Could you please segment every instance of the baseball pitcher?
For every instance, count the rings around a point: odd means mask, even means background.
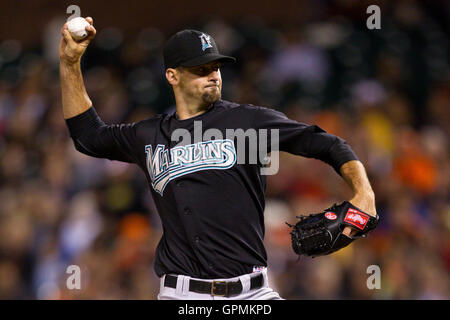
[[[291,228],[293,250],[297,255],[317,256],[330,254],[346,246],[375,228],[378,221],[373,192],[362,164],[344,140],[326,132],[316,125],[309,125],[291,120],[282,113],[269,108],[221,100],[222,81],[221,67],[234,62],[235,58],[220,54],[212,36],[198,30],[183,30],[172,36],[164,46],[165,77],[175,96],[176,111],[129,124],[105,124],[98,115],[85,89],[80,63],[83,54],[96,33],[92,18],[86,18],[88,36],[83,40],[75,41],[64,24],[59,50],[63,114],[76,150],[90,156],[133,163],[141,168],[146,177],[163,226],[163,234],[156,251],[155,272],[160,278],[160,291],[157,299],[283,299],[268,284],[266,251],[263,243],[266,176],[262,174],[263,161],[239,161],[242,152],[264,149],[268,152],[283,151],[300,156],[318,159],[330,165],[347,183],[353,192],[353,197],[322,212],[303,217]],[[238,139],[227,136],[227,130],[277,130],[277,141],[258,138],[256,145],[247,145],[241,149],[237,148]],[[194,137],[199,123],[204,133],[201,138],[182,143],[175,136],[184,138],[183,132]]]

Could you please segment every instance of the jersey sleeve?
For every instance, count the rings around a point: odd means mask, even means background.
[[[345,163],[352,160],[359,160],[354,152],[344,139],[328,133],[316,125],[309,125],[289,119],[284,113],[272,109],[261,107],[255,107],[255,116],[253,120],[253,127],[257,129],[266,129],[269,131],[272,129],[278,129],[279,137],[279,151],[284,151],[293,154],[305,157],[318,159],[332,166],[336,172],[340,175],[340,167]],[[268,131],[268,143],[267,150],[271,150],[270,139],[271,135]]]
[[[94,107],[92,107],[86,111],[72,118],[66,119],[66,123],[70,133],[71,138],[73,139],[76,150],[87,155],[99,158],[106,158],[112,160],[116,160],[131,163],[138,163],[139,160],[136,154],[137,150],[137,138],[136,131],[137,123],[123,124],[114,124],[108,125],[103,122],[98,115]]]

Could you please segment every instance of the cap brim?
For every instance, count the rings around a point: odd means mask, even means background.
[[[206,54],[192,59],[187,61],[180,64],[180,66],[191,67],[197,66],[209,63],[214,61],[218,61],[225,64],[232,63],[236,62],[236,59],[233,57],[213,53],[209,54]]]

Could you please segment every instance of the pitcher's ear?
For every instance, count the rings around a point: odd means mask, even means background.
[[[172,86],[178,84],[180,79],[180,72],[176,69],[172,68],[168,68],[167,70],[166,68],[166,74],[165,72],[167,82]]]

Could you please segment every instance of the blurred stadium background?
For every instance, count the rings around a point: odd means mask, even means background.
[[[320,210],[333,203],[350,197],[350,190],[333,170],[318,161],[283,154],[279,173],[269,178],[266,211],[266,237],[271,285],[286,299],[449,299],[450,243],[449,169],[450,89],[450,2],[443,0],[417,1],[302,0],[294,1],[139,1],[2,1],[0,15],[0,299],[155,299],[160,284],[153,270],[154,251],[161,234],[161,226],[144,176],[136,166],[84,156],[75,150],[62,117],[57,50],[68,4],[79,5],[82,16],[92,16],[98,33],[82,62],[87,90],[100,116],[107,123],[130,122],[173,110],[173,98],[164,80],[161,47],[172,33],[184,28],[197,28],[212,34],[223,52],[238,57],[238,64],[223,69],[224,99],[272,107],[301,122],[318,124],[323,128],[346,139],[364,163],[375,191],[381,224],[370,237],[328,257],[298,260],[291,250],[286,221],[294,222],[296,215]],[[80,265],[82,273],[82,290],[66,290],[66,267],[72,264]],[[366,7],[372,4],[381,6],[381,30],[368,30]],[[368,265],[378,265],[381,270],[381,289],[369,290],[366,285]]]

